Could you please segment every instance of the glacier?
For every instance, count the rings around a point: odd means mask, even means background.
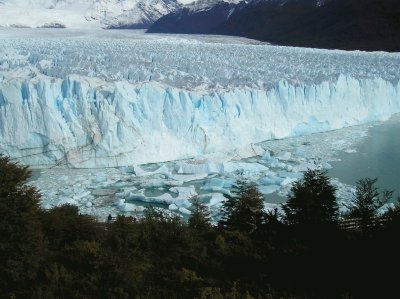
[[[0,30],[0,152],[32,166],[63,166],[79,168],[115,167],[193,158],[222,154],[242,157],[265,154],[255,145],[262,141],[322,132],[375,121],[383,121],[400,111],[400,53],[377,53],[334,51],[300,48],[278,47],[239,38],[139,34],[135,32],[86,34],[80,31],[65,31],[62,36],[47,30],[39,31],[15,30]]]

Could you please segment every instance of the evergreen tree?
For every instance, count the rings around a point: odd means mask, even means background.
[[[39,202],[40,196],[36,189],[26,184],[26,180],[30,177],[30,172],[27,168],[11,162],[9,158],[0,155],[0,278],[0,294],[10,297],[34,298],[35,293],[34,289],[38,287],[35,282],[40,268],[44,247],[43,236],[39,216]]]
[[[242,180],[237,180],[231,191],[231,195],[225,195],[226,199],[226,200],[223,204],[221,211],[221,219],[219,222],[221,226],[226,226],[224,227],[232,228],[234,225],[234,219],[233,219],[235,212],[237,209],[239,198],[243,197],[245,193],[246,187],[246,183]]]
[[[311,225],[315,227],[321,224],[332,224],[338,222],[338,207],[336,197],[335,195],[336,189],[330,182],[330,180],[325,171],[318,169],[313,170],[309,169],[304,173],[304,177],[302,180],[295,182],[291,189],[291,192],[286,203],[282,205],[284,213],[284,220],[291,225]]]
[[[251,233],[261,226],[264,213],[263,198],[262,194],[258,191],[257,187],[250,185],[240,179],[233,188],[232,196],[227,196],[227,200],[223,203],[221,224],[231,229],[236,229]]]
[[[200,230],[209,228],[210,226],[210,222],[211,218],[210,213],[206,205],[202,202],[198,196],[193,196],[190,200],[192,204],[191,209],[191,214],[188,221],[189,225],[189,227],[196,229],[200,229]]]
[[[356,186],[356,190],[354,195],[349,205],[348,204],[349,212],[349,217],[356,218],[361,218],[362,228],[365,229],[372,224],[372,219],[377,216],[378,210],[386,204],[390,199],[394,191],[384,190],[380,193],[378,188],[375,185],[377,178],[372,179],[370,178],[364,178],[357,181]]]

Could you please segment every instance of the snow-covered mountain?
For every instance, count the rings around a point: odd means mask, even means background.
[[[183,6],[193,13],[208,10],[217,5],[223,3],[233,4],[237,4],[241,2],[249,2],[249,0],[199,0],[195,1],[192,1]]]
[[[206,37],[193,38],[106,31],[104,40],[90,36],[35,38],[29,36],[15,37],[21,30],[13,30],[17,32],[0,39],[0,152],[31,165],[67,165],[77,167],[121,166],[224,154],[240,157],[260,154],[255,143],[270,139],[281,138],[337,129],[378,120],[384,120],[400,110],[400,54],[333,51],[284,47],[238,42],[232,38],[213,37],[209,43]],[[120,38],[124,33],[129,38]]]
[[[79,28],[147,28],[155,21],[162,16],[175,10],[182,5],[176,0],[68,0],[0,0],[0,26],[15,27],[56,27]]]
[[[175,0],[97,0],[86,15],[92,19],[98,20],[108,28],[147,28],[162,16],[176,10],[181,5]]]

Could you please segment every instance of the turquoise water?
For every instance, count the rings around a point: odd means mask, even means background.
[[[334,167],[328,171],[331,177],[337,177],[341,182],[355,186],[356,181],[362,178],[368,177],[373,178],[378,177],[377,186],[382,189],[394,190],[396,196],[400,194],[400,117],[397,116],[387,122],[370,127],[368,136],[356,149],[357,153],[340,153],[338,156],[342,161],[330,163]]]

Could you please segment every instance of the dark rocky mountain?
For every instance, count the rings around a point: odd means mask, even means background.
[[[236,3],[232,2],[226,2],[222,0],[200,0],[200,1],[189,4],[176,11],[162,17],[151,26],[148,32],[153,33],[178,33],[187,34],[205,34],[212,33],[219,28],[223,28],[225,23],[234,12],[241,9],[247,5],[245,2]]]
[[[149,32],[191,33],[237,35],[283,45],[352,50],[356,49],[372,51],[378,50],[393,51],[400,51],[400,0],[254,0],[247,3],[243,2],[236,4],[219,2],[206,10],[197,11],[184,8],[161,18],[150,28]]]

